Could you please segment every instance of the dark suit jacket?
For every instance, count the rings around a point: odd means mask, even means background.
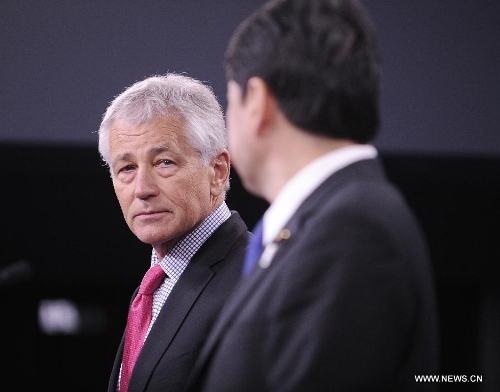
[[[151,330],[134,367],[129,386],[128,392],[181,391],[193,366],[200,349],[218,313],[241,275],[244,254],[249,233],[238,213],[233,212],[230,218],[219,227],[202,246],[192,259],[171,292]],[[124,339],[122,338],[113,368],[107,392],[116,392],[118,378],[123,352]]]
[[[386,180],[379,160],[366,160],[352,164],[334,174],[306,199],[286,226],[292,234],[288,239],[282,241],[268,269],[259,267],[239,285],[221,313],[196,364],[187,391],[234,392],[298,391],[303,392],[334,391],[410,391],[433,390],[435,385],[416,383],[414,376],[420,374],[437,374],[438,341],[436,308],[431,267],[425,242],[414,217],[400,193]]]

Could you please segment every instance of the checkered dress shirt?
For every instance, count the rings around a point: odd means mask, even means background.
[[[212,235],[215,230],[231,216],[231,212],[224,201],[220,206],[211,213],[199,226],[180,241],[166,254],[162,260],[159,260],[153,248],[151,259],[151,267],[159,263],[167,276],[163,282],[153,295],[153,301],[152,318],[147,332],[145,338],[146,339],[153,325],[175,284],[178,280],[192,258],[206,240]],[[117,385],[117,392],[119,390],[121,379],[121,367]]]
[[[146,337],[149,333],[161,309],[166,301],[174,286],[187,266],[191,259],[203,244],[221,224],[227,220],[231,215],[230,211],[225,202],[224,202],[216,209],[193,231],[175,245],[165,256],[162,260],[159,260],[154,250],[152,251],[151,262],[151,267],[159,263],[167,276],[161,285],[154,293],[153,300],[152,319]]]

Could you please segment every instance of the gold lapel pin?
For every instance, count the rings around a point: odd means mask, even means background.
[[[286,228],[285,228],[283,229],[282,229],[276,238],[274,242],[279,243],[290,238],[291,234],[290,230]]]
[[[266,246],[260,259],[259,260],[259,266],[262,268],[268,268],[271,263],[273,258],[275,254],[278,249],[280,243],[290,238],[291,234],[290,230],[286,229],[282,229],[273,242]]]

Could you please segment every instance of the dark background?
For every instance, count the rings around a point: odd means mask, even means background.
[[[223,53],[229,36],[237,24],[264,1],[207,0],[107,1],[0,1],[0,268],[22,259],[29,261],[34,268],[34,279],[0,290],[2,346],[0,353],[3,384],[10,380],[19,386],[6,389],[23,391],[40,390],[63,391],[105,391],[112,363],[124,327],[129,299],[149,264],[150,248],[137,240],[127,228],[114,195],[108,173],[99,160],[96,131],[107,104],[127,86],[150,75],[168,71],[185,72],[211,85],[225,107],[225,84],[222,66]],[[441,390],[500,391],[500,293],[498,288],[500,180],[499,92],[500,1],[442,0],[365,1],[379,32],[384,60],[384,88],[382,98],[382,132],[377,144],[390,178],[401,188],[421,221],[430,245],[438,289],[442,346],[442,375],[483,375],[482,384],[441,384]],[[45,299],[71,299],[82,319],[78,335],[48,335],[38,328],[38,308]],[[251,228],[267,205],[244,191],[235,171],[227,204],[240,213]]]

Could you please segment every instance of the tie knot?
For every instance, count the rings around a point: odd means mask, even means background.
[[[139,289],[139,293],[145,295],[152,295],[157,288],[159,287],[166,275],[160,265],[155,265],[147,271],[142,281]]]

